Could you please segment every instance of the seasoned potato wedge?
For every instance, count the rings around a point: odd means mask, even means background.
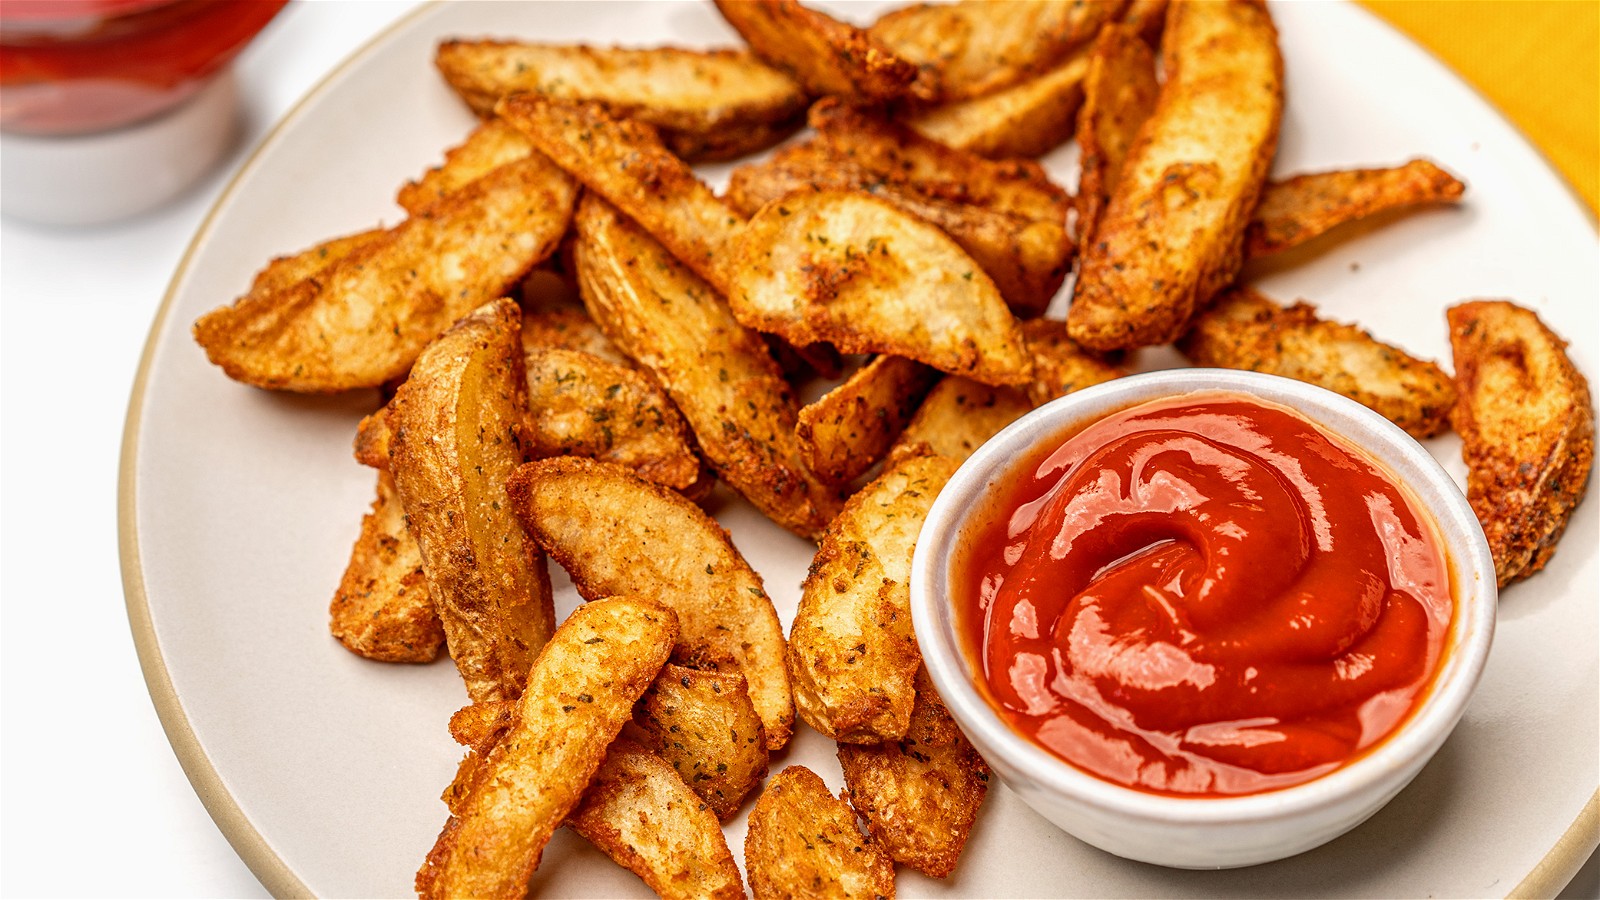
[[[740,234],[734,253],[728,297],[735,316],[747,326],[778,333],[797,345],[826,340],[845,352],[894,354],[987,383],[1016,384],[1026,381],[1030,373],[1014,320],[992,281],[966,253],[938,229],[869,194],[854,192],[822,192],[798,195],[767,205]]]
[[[1059,62],[1073,47],[1090,41],[1103,25],[1113,20],[1126,4],[1126,0],[967,0],[946,4],[919,4],[895,9],[877,20],[867,32],[901,57],[920,66],[923,80],[938,86],[936,100],[949,102],[987,95],[1012,86],[1042,72]]]
[[[1085,97],[1079,116],[1077,135],[1080,148],[1080,176],[1077,195],[1077,235],[1081,244],[1092,242],[1095,228],[1142,124],[1152,115],[1160,87],[1157,81],[1154,54],[1133,24],[1112,24],[1103,29],[1092,48],[1084,84]]]
[[[1594,405],[1587,381],[1566,356],[1566,342],[1549,330],[1534,312],[1506,301],[1471,301],[1447,309],[1459,395],[1453,417],[1468,468],[1468,498],[1487,536],[1501,587],[1535,573],[1546,565],[1588,483],[1594,455]]]
[[[729,159],[771,146],[796,127],[808,98],[796,81],[742,50],[691,50],[668,47],[638,49],[482,40],[446,40],[439,45],[434,62],[446,80],[477,114],[490,117],[498,100],[511,93],[525,92],[563,101],[599,103],[617,115],[656,126],[667,146],[677,155],[689,160]]]
[[[853,497],[827,531],[802,588],[802,597],[790,631],[788,661],[796,706],[801,718],[827,736],[852,743],[875,743],[904,737],[915,697],[914,678],[922,659],[912,630],[909,591],[910,564],[917,534],[934,499],[957,467],[949,458],[931,455],[901,459]]]
[[[1190,331],[1178,342],[1179,349],[1197,365],[1266,372],[1312,383],[1344,395],[1385,416],[1416,438],[1431,437],[1449,429],[1449,413],[1457,397],[1451,378],[1434,363],[1416,359],[1397,347],[1378,341],[1359,327],[1318,318],[1314,307],[1302,301],[1285,308],[1249,288],[1236,288],[1220,296],[1211,308],[1196,318]]]
[[[793,704],[783,657],[784,642],[781,624],[760,579],[716,522],[688,500],[614,465],[569,456],[524,464],[508,485],[513,505],[529,534],[567,570],[580,594],[589,600],[627,590],[650,596],[677,611],[683,642],[674,659],[705,668],[731,665],[745,677],[770,750],[785,746],[792,730]]]
[[[650,370],[684,415],[705,458],[724,481],[780,525],[805,537],[819,536],[839,505],[834,495],[802,464],[795,432],[797,409],[790,389],[761,338],[738,323],[722,298],[642,229],[603,200],[590,194],[580,203],[574,259],[585,303],[617,346]]]
[[[895,897],[893,862],[879,847],[860,835],[853,810],[842,800],[831,795],[822,779],[804,766],[790,766],[769,782],[750,814],[745,844],[745,863],[754,900],[807,897],[873,900],[891,900]]]
[[[928,87],[918,83],[918,66],[897,56],[867,32],[791,0],[715,0],[719,12],[761,58],[795,77],[812,94],[839,96],[866,103],[881,103],[916,94],[927,94]]]
[[[430,591],[442,622],[451,654],[474,702],[516,697],[526,680],[528,668],[555,625],[545,558],[525,535],[508,506],[505,482],[524,457],[519,441],[527,406],[519,336],[520,312],[513,302],[503,298],[464,318],[425,350],[389,405],[390,469],[412,533],[420,549]]]
[[[873,745],[839,744],[838,756],[845,778],[849,800],[866,821],[870,835],[895,861],[937,878],[948,877],[954,870],[988,788],[989,768],[955,723],[924,670],[919,670],[910,726],[902,740]]]
[[[285,290],[244,297],[234,304],[211,311],[195,323],[193,334],[210,359],[234,379],[260,387],[303,392],[328,392],[381,385],[405,374],[424,346],[457,319],[509,289],[530,268],[551,254],[567,228],[576,196],[576,183],[542,157],[534,156],[498,168],[339,260],[334,266]]]
[[[883,457],[938,378],[936,370],[902,357],[880,355],[856,371],[844,382],[800,411],[797,429],[801,450],[809,468],[825,480],[840,484],[854,480]]]
[[[1126,370],[1106,357],[1086,350],[1070,339],[1065,322],[1041,318],[1022,323],[1023,334],[1034,368],[1034,377],[1026,387],[1027,398],[1036,406],[1083,388],[1109,381],[1127,374]]]
[[[418,180],[408,182],[397,194],[397,203],[410,214],[416,215],[435,202],[507,164],[528,158],[536,153],[531,142],[516,128],[502,121],[490,120],[478,126],[463,143],[447,151],[443,163],[429,170]]]
[[[333,636],[356,655],[385,662],[432,662],[444,644],[446,638],[427,586],[419,547],[407,529],[405,513],[388,472],[378,472],[377,493],[370,512],[362,520],[360,532],[330,608],[330,626]]]
[[[1021,388],[993,387],[956,376],[946,376],[931,390],[890,451],[890,459],[921,448],[959,463],[965,460],[983,443],[1035,407]]]
[[[518,702],[514,723],[478,766],[475,778],[415,878],[420,897],[523,897],[547,840],[578,804],[632,708],[670,654],[678,633],[675,614],[651,601],[630,597],[618,597],[582,606],[566,620],[537,657]]]
[[[572,302],[530,304],[526,298],[523,302],[522,340],[525,356],[547,349],[556,349],[583,352],[619,366],[632,367],[636,365],[633,360],[608,338],[575,296]]]
[[[951,147],[993,159],[1004,159],[1041,156],[1070,139],[1076,124],[1075,117],[1083,96],[1083,82],[1087,69],[1087,52],[1079,50],[1043,73],[995,93],[916,112],[902,120],[917,133]]]
[[[701,798],[719,820],[726,820],[736,812],[749,792],[766,776],[769,758],[762,723],[754,708],[745,679],[736,672],[703,671],[668,663],[636,706],[630,735],[669,763],[690,789]]]
[[[1346,170],[1306,174],[1267,184],[1246,230],[1245,253],[1250,258],[1264,256],[1298,246],[1342,224],[1388,210],[1420,205],[1458,202],[1466,187],[1460,180],[1427,159],[1415,159],[1394,168]]]
[[[364,417],[359,423],[353,449],[354,459],[363,465],[383,471],[387,471],[389,467],[392,435],[388,422],[388,408],[384,407]]]
[[[1218,0],[1175,4],[1169,16],[1163,43],[1164,81],[1156,108],[1132,146],[1091,244],[1086,244],[1068,320],[1073,339],[1093,350],[1123,349],[1168,342],[1182,334],[1193,314],[1233,279],[1241,263],[1243,235],[1274,155],[1283,105],[1282,66],[1275,28],[1262,0]]]
[[[384,229],[378,228],[327,241],[299,253],[275,259],[253,278],[249,295],[263,297],[295,288],[321,275],[347,256],[363,247],[381,240],[387,234]]]
[[[739,872],[715,815],[660,756],[626,738],[616,739],[567,824],[618,863],[641,877],[654,892],[666,900],[697,900],[704,897],[731,900],[745,896]]]

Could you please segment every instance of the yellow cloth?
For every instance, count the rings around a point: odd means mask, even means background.
[[[1567,179],[1592,211],[1600,210],[1600,0],[1359,0],[1366,7],[1416,41],[1457,72],[1512,121]]]

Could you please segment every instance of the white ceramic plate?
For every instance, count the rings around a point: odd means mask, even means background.
[[[444,35],[485,35],[628,44],[731,44],[733,35],[708,3],[488,4],[437,5],[405,20],[334,73],[288,116],[241,172],[196,237],[157,319],[132,400],[123,453],[122,542],[130,615],[155,703],[194,786],[244,859],[275,894],[402,896],[446,817],[439,797],[460,755],[444,725],[466,696],[449,662],[416,668],[358,660],[328,637],[325,611],[372,493],[373,476],[349,457],[356,419],[379,404],[374,391],[323,399],[277,395],[234,384],[208,364],[189,336],[190,322],[207,309],[233,300],[268,258],[400,216],[393,193],[468,132],[473,120],[431,69],[432,47]],[[1595,483],[1548,570],[1503,595],[1501,627],[1482,686],[1455,735],[1411,787],[1363,827],[1318,851],[1265,867],[1213,873],[1168,870],[1109,857],[1057,831],[1002,789],[992,792],[956,876],[942,884],[902,872],[902,895],[1116,896],[1201,895],[1473,896],[1557,890],[1595,847],[1599,699]],[[1274,5],[1286,58],[1289,102],[1276,172],[1394,162],[1426,153],[1470,183],[1464,207],[1405,216],[1259,273],[1264,290],[1286,300],[1302,296],[1423,356],[1449,360],[1443,307],[1465,297],[1510,297],[1535,308],[1570,341],[1578,367],[1595,378],[1600,264],[1593,225],[1561,181],[1504,121],[1434,60],[1358,8],[1330,2]],[[811,548],[726,498],[714,510],[766,582],[785,621],[792,615]],[[533,888],[543,896],[645,895],[643,884],[565,831],[547,849]],[[802,762],[841,786],[830,742],[806,728],[773,767]],[[1460,477],[1457,442],[1442,438],[1431,448]],[[1073,183],[1072,150],[1046,159],[1057,178]],[[729,845],[742,857],[743,817],[728,826]],[[560,613],[577,602],[558,574]],[[848,5],[840,14],[863,21],[873,10]]]

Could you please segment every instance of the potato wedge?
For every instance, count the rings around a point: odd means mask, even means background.
[[[983,443],[1035,407],[1021,388],[993,387],[955,376],[947,376],[933,387],[890,451],[889,458],[893,459],[908,453],[931,452],[959,463],[965,460]]]
[[[1126,369],[1105,356],[1087,351],[1070,339],[1065,322],[1041,318],[1022,323],[1023,334],[1034,368],[1034,377],[1026,387],[1028,398],[1033,405],[1038,406],[1077,390],[1127,375]]]
[[[1026,381],[1030,373],[1014,320],[993,282],[965,252],[938,229],[867,193],[827,191],[793,196],[763,208],[740,235],[734,251],[728,297],[735,316],[747,326],[778,333],[797,345],[826,340],[845,352],[894,354],[987,383],[1016,384]]]
[[[987,765],[955,723],[924,670],[919,670],[916,680],[916,699],[908,732],[902,740],[873,745],[839,744],[838,755],[852,806],[862,815],[874,840],[896,862],[937,878],[948,877],[954,870],[987,791],[990,773]]]
[[[618,597],[582,606],[568,618],[540,653],[517,703],[515,722],[483,760],[457,814],[452,814],[416,877],[418,895],[425,898],[476,896],[522,897],[547,840],[578,804],[633,706],[670,654],[678,632],[675,614],[651,601],[630,597]]]
[[[525,536],[508,506],[505,481],[524,458],[519,441],[527,406],[519,335],[521,313],[512,301],[503,299],[487,305],[462,320],[421,354],[410,376],[389,405],[388,423],[392,432],[390,469],[412,533],[420,549],[430,591],[442,622],[451,654],[474,702],[514,698],[525,683],[529,665],[555,627],[551,593],[544,557]]]
[[[1153,113],[1160,87],[1157,81],[1154,54],[1134,24],[1112,24],[1103,29],[1091,50],[1084,85],[1085,98],[1079,113],[1077,136],[1080,148],[1080,176],[1076,200],[1078,242],[1091,243],[1097,224],[1141,126]]]
[[[759,57],[795,77],[811,94],[834,95],[869,104],[883,103],[908,96],[928,94],[931,87],[918,82],[918,66],[899,57],[866,32],[792,0],[714,0],[724,19],[741,35]]]
[[[299,253],[274,259],[254,278],[249,292],[249,296],[265,296],[292,289],[317,277],[354,252],[383,238],[386,233],[384,229],[378,228],[326,241]]]
[[[1005,159],[1041,156],[1069,140],[1076,125],[1076,115],[1083,96],[1083,80],[1087,71],[1087,52],[1079,49],[1050,69],[1006,89],[991,94],[911,113],[902,121],[915,132],[950,147],[992,159]]]
[[[531,142],[516,128],[500,120],[489,120],[478,126],[463,143],[446,151],[444,162],[431,169],[420,178],[403,185],[397,196],[397,203],[411,215],[417,215],[433,203],[505,165],[529,158],[536,153]]]
[[[1321,319],[1313,306],[1302,301],[1286,308],[1248,288],[1234,288],[1217,299],[1211,308],[1196,318],[1190,331],[1178,342],[1178,348],[1197,365],[1250,370],[1285,376],[1317,385],[1347,396],[1385,416],[1414,437],[1427,438],[1448,430],[1450,412],[1457,399],[1452,378],[1433,363],[1414,358],[1399,348],[1377,340],[1360,327]]]
[[[725,482],[778,524],[810,539],[820,534],[839,505],[832,492],[804,467],[794,435],[797,411],[792,393],[760,337],[739,324],[721,297],[636,224],[600,198],[590,195],[580,203],[574,259],[585,303],[614,342],[651,371],[685,417],[705,458]]]
[[[388,472],[378,472],[376,498],[363,520],[350,560],[330,606],[330,631],[346,648],[360,656],[380,661],[424,663],[434,661],[445,642],[445,635],[428,588],[419,547],[407,529],[405,513]]]
[[[425,345],[464,315],[507,291],[523,274],[554,251],[569,222],[576,195],[576,183],[542,157],[530,157],[496,169],[343,258],[331,268],[286,290],[246,297],[206,314],[194,324],[193,334],[210,359],[234,379],[260,387],[301,392],[328,392],[380,385],[404,375]]]
[[[1128,156],[1092,243],[1086,244],[1068,320],[1072,338],[1091,350],[1123,349],[1168,342],[1182,334],[1192,316],[1233,279],[1241,263],[1243,236],[1274,155],[1283,105],[1282,64],[1274,26],[1262,0],[1205,0],[1176,4],[1169,15],[1163,46],[1164,83],[1154,113],[1146,122]]]
[[[801,600],[790,631],[787,657],[797,711],[808,724],[835,740],[856,743],[875,743],[903,738],[909,725],[915,696],[914,677],[922,661],[911,622],[909,587],[911,556],[923,521],[936,496],[957,467],[953,461],[940,455],[902,458],[854,496],[828,529],[803,585]]]
[[[562,101],[599,103],[619,117],[628,117],[656,127],[667,146],[685,160],[729,159],[771,146],[797,127],[808,98],[796,80],[765,64],[748,51],[683,49],[670,47],[640,49],[484,40],[445,40],[438,47],[434,63],[449,84],[479,116],[491,116],[499,99],[521,91]]]
[[[1456,203],[1465,191],[1464,183],[1429,160],[1418,158],[1394,168],[1360,169],[1305,174],[1266,184],[1246,231],[1245,253],[1248,258],[1262,257],[1298,246],[1342,224],[1388,210],[1427,204]]]
[[[1468,498],[1488,538],[1501,588],[1536,572],[1546,565],[1588,483],[1594,452],[1594,407],[1588,383],[1565,353],[1566,342],[1552,332],[1534,312],[1506,301],[1471,301],[1447,309],[1459,395],[1452,419],[1462,438],[1462,452],[1468,468]]]
[[[1132,26],[1151,47],[1158,48],[1169,6],[1169,0],[1131,0],[1121,16],[1122,22]]]
[[[636,706],[628,735],[669,763],[690,790],[700,797],[719,820],[727,820],[737,811],[750,791],[759,785],[766,774],[769,758],[762,723],[754,708],[745,679],[738,672],[716,672],[693,669],[669,662]]]
[[[567,824],[625,868],[640,876],[653,891],[666,900],[697,900],[701,898],[742,899],[745,895],[740,874],[716,817],[670,766],[658,755],[626,738],[616,739]]]
[[[584,352],[619,366],[636,367],[636,363],[625,352],[609,339],[585,309],[575,292],[571,301],[530,303],[525,294],[523,304],[522,340],[525,356],[546,349],[558,349]]]
[[[854,480],[882,458],[939,377],[937,371],[916,362],[899,357],[881,354],[856,371],[844,382],[800,411],[796,434],[807,466],[830,483],[841,484]]]
[[[938,86],[936,101],[951,102],[987,95],[1012,86],[1046,70],[1063,59],[1072,48],[1090,41],[1104,24],[1113,21],[1126,5],[1126,0],[965,0],[947,4],[919,4],[896,9],[881,17],[867,30],[870,36],[922,69],[922,79]]]
[[[722,527],[691,502],[618,466],[568,456],[529,463],[520,468],[508,484],[512,505],[528,533],[567,570],[580,594],[588,600],[628,590],[645,594],[678,611],[683,645],[674,656],[680,662],[707,668],[731,665],[747,680],[753,705],[761,718],[769,750],[785,746],[792,730],[793,706],[783,656],[784,640],[780,622],[760,578],[739,553]]]
[[[754,900],[807,897],[892,900],[895,895],[893,863],[881,849],[858,832],[854,811],[842,800],[831,795],[820,777],[802,766],[790,766],[769,782],[750,814],[745,844],[745,863]]]
[[[386,406],[362,418],[359,423],[353,449],[353,455],[357,462],[380,471],[387,471],[389,467],[392,436],[388,422],[388,410]]]

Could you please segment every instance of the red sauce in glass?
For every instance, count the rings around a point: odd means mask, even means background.
[[[1287,787],[1330,772],[1378,742],[1406,717],[1437,667],[1454,606],[1443,550],[1430,518],[1382,466],[1289,409],[1228,393],[1208,393],[1139,405],[1096,422],[1011,469],[1016,475],[998,486],[993,515],[973,532],[955,568],[957,612],[993,703],[1012,727],[1074,765],[1111,782],[1167,795],[1238,795]]]

